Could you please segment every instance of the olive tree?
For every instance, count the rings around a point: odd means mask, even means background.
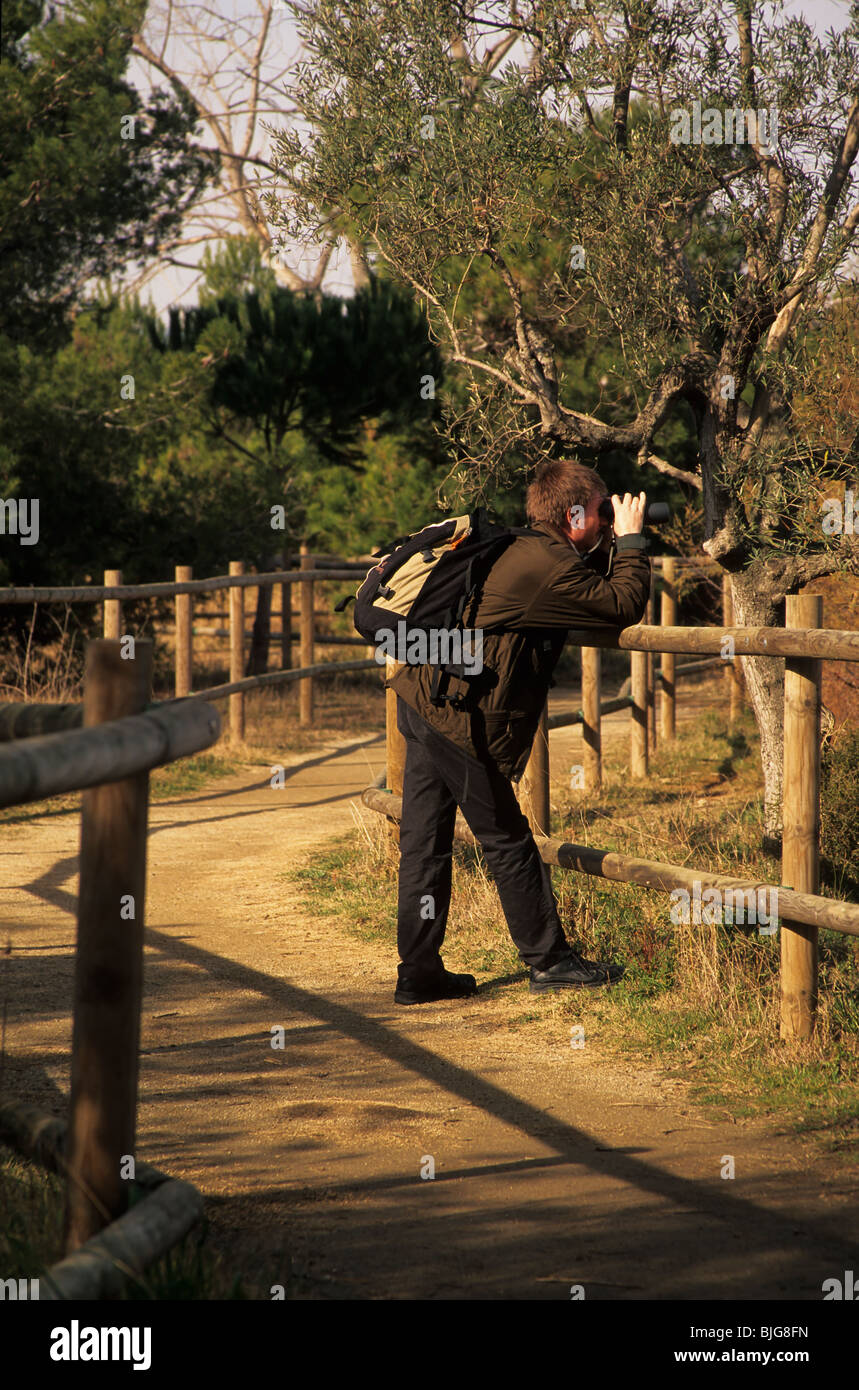
[[[824,35],[777,4],[707,0],[482,0],[348,0],[298,0],[293,5],[306,52],[293,81],[307,126],[280,132],[275,163],[286,192],[270,201],[273,220],[292,233],[315,224],[322,236],[334,207],[360,229],[372,262],[416,291],[449,362],[465,383],[447,420],[457,468],[472,480],[502,469],[512,449],[534,462],[548,451],[572,451],[592,459],[623,449],[642,486],[660,469],[701,492],[706,552],[732,576],[735,619],[740,626],[783,623],[785,598],[819,576],[859,569],[859,544],[852,526],[825,526],[827,504],[857,472],[857,433],[841,378],[856,367],[854,235],[859,217],[856,158],[859,141],[859,12],[855,5],[843,31]],[[783,661],[743,657],[744,673],[761,734],[767,837],[777,840],[781,821]],[[582,313],[612,348],[613,372],[589,410],[572,409],[557,347],[559,330]],[[488,273],[507,304],[506,334],[484,338],[469,288]],[[680,417],[693,429],[697,455],[686,469],[665,459],[664,439]]]

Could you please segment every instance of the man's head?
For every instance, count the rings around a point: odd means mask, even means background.
[[[553,459],[542,464],[526,495],[526,510],[530,522],[548,522],[562,531],[581,553],[591,550],[610,527],[610,523],[599,516],[599,505],[608,495],[604,482],[593,469],[570,459]]]

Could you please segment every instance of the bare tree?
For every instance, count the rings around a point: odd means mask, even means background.
[[[148,80],[156,84],[163,78],[197,116],[205,132],[203,147],[219,156],[218,184],[196,202],[180,231],[160,248],[160,261],[139,275],[138,286],[168,265],[194,270],[197,263],[186,258],[191,247],[215,243],[236,231],[255,240],[282,284],[293,291],[319,293],[342,230],[336,215],[330,214],[319,236],[310,239],[316,248],[316,263],[308,274],[280,258],[277,234],[266,217],[262,198],[277,188],[277,174],[272,160],[267,122],[302,117],[298,105],[284,94],[295,59],[286,56],[293,37],[287,10],[272,0],[241,0],[238,12],[231,6],[185,3],[181,0],[151,0],[141,30],[133,36],[134,51]],[[359,244],[353,240],[348,246],[355,288],[367,283],[370,272]],[[293,246],[291,260],[301,261]]]
[[[179,230],[161,246],[158,262],[138,275],[138,288],[167,265],[196,270],[188,255],[194,247],[213,245],[238,232],[256,242],[281,285],[295,292],[319,295],[339,239],[347,241],[354,288],[368,285],[371,274],[360,242],[348,234],[334,208],[327,210],[325,225],[316,236],[311,228],[293,238],[284,260],[278,236],[264,213],[264,197],[277,189],[277,173],[271,157],[268,122],[301,119],[301,108],[284,93],[295,59],[288,51],[295,38],[285,6],[269,0],[240,0],[238,12],[232,5],[185,3],[181,0],[150,0],[142,29],[134,35],[133,49],[152,84],[164,78],[198,119],[205,133],[201,146],[219,157],[219,177],[213,189],[196,200]],[[266,669],[272,588],[259,589],[248,669],[250,675]],[[255,557],[261,569],[290,564],[289,548],[279,555],[267,554]],[[299,271],[302,245],[316,261],[309,273]]]

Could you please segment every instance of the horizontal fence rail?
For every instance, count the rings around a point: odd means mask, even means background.
[[[547,726],[549,730],[573,726],[586,722],[587,716],[582,708],[575,711],[547,716]],[[600,716],[629,708],[633,705],[633,699],[631,695],[621,695],[601,702],[599,706]]]
[[[83,722],[83,705],[79,703],[35,703],[13,702],[0,707],[0,743],[13,740],[80,728]]]
[[[535,836],[542,860],[547,864],[616,882],[631,883],[666,893],[677,889],[692,890],[696,883],[703,889],[712,888],[746,894],[761,891],[777,894],[778,916],[783,920],[859,936],[859,907],[810,894],[800,893],[775,885],[718,874],[709,871],[644,859],[544,836]],[[369,809],[399,822],[402,814],[402,796],[370,786],[362,793],[362,801]],[[478,842],[458,811],[455,826],[455,838],[471,846],[477,846]]]
[[[217,710],[196,697],[137,715],[86,728],[20,739],[0,749],[0,807],[8,807],[120,780],[210,747],[220,737],[221,721]]]
[[[179,595],[211,592],[224,589],[258,587],[275,584],[326,582],[333,580],[353,580],[366,573],[366,567],[355,568],[266,572],[261,574],[219,576],[207,579],[131,585],[74,586],[64,587],[0,588],[0,604],[24,604],[48,602],[95,602],[152,598],[169,598]]]
[[[81,729],[83,721],[83,704],[43,704],[15,702],[0,707],[0,744],[17,740],[32,740],[37,736]],[[358,661],[318,663],[310,667],[271,672],[195,692],[181,700],[208,700],[221,698],[246,690],[319,676],[365,670],[380,670],[380,663],[369,658]],[[146,714],[164,711],[179,704],[179,699],[153,703],[147,707]],[[186,751],[169,755],[167,762],[176,757],[187,756]],[[368,644],[362,639],[358,639],[364,647]],[[0,748],[0,762],[4,752]],[[326,645],[320,641],[316,645]]]
[[[851,630],[756,627],[669,627],[639,624],[621,629],[568,629],[568,642],[574,645],[645,652],[704,653],[720,656],[725,639],[732,639],[736,655],[859,661],[859,632]]]
[[[335,635],[315,632],[314,637],[315,647],[342,646],[368,646],[367,639],[358,636]],[[206,626],[194,622],[192,636],[228,637],[231,633],[229,628]],[[272,626],[269,635],[272,642],[282,637],[282,630],[276,626]],[[288,635],[290,641],[296,644],[300,642],[300,634],[293,633]],[[166,624],[166,630],[170,631],[176,625]]]
[[[681,665],[674,665],[670,670],[670,674],[662,667],[657,668],[654,674],[655,681],[693,673],[717,667],[725,668],[726,663],[730,664],[731,659],[719,656],[707,658],[699,661],[685,662]]]
[[[236,587],[257,587],[276,583],[285,584],[360,578],[375,562],[371,557],[366,562],[316,563],[309,569],[275,571],[249,575],[222,575],[199,580],[169,581],[137,585],[86,585],[51,587],[0,587],[0,604],[24,604],[50,602],[102,602],[106,600],[126,600],[150,598],[168,598],[178,595],[204,593]],[[674,560],[677,565],[695,567],[715,562],[691,560],[680,557]],[[660,568],[666,557],[650,557],[655,568]],[[602,645],[595,641],[590,645]]]
[[[380,665],[374,658],[355,661],[331,662],[283,671],[270,672],[199,691],[199,696],[209,699],[217,699],[260,687],[275,685],[316,676],[338,674],[366,670],[380,670]]]
[[[254,588],[270,584],[310,584],[314,581],[353,580],[368,572],[376,562],[373,556],[365,560],[314,560],[313,570],[269,570],[262,574],[218,574],[206,580],[165,581],[154,584],[77,584],[54,588],[0,588],[0,603],[102,603],[107,599],[170,599],[179,594],[213,594],[217,589]],[[709,566],[719,569],[712,560],[700,560],[669,556],[680,569],[705,569]],[[666,556],[651,556],[654,569],[662,569]],[[603,645],[595,641],[592,646]]]

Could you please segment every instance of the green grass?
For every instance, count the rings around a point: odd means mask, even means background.
[[[183,793],[196,791],[214,780],[237,772],[242,764],[236,756],[220,753],[203,753],[178,760],[166,766],[154,769],[150,776],[150,800],[158,801]]]
[[[45,1270],[56,1258],[62,1242],[63,1202],[62,1184],[56,1176],[35,1167],[0,1145],[0,1278],[31,1278],[43,1275]]]
[[[46,1278],[47,1270],[62,1257],[64,1187],[61,1178],[34,1165],[0,1145],[0,1278]],[[291,1292],[294,1283],[277,1264],[260,1268],[259,1261],[250,1261],[247,1269],[239,1270],[220,1252],[207,1219],[202,1222],[162,1258],[149,1267],[139,1279],[128,1283],[122,1298],[128,1301],[189,1301],[269,1299],[272,1285],[281,1283]],[[131,1203],[142,1199],[141,1189],[133,1189]]]
[[[590,958],[622,960],[628,968],[623,982],[609,992],[558,994],[523,1012],[522,986],[492,982],[524,972],[478,852],[455,845],[453,898],[444,954],[449,969],[473,971],[485,991],[510,994],[509,1030],[519,1033],[558,1020],[579,1022],[616,1058],[661,1066],[666,1074],[691,1081],[691,1099],[740,1117],[771,1115],[797,1132],[813,1134],[843,1161],[859,1162],[859,940],[832,932],[820,931],[820,994],[816,1034],[808,1043],[779,1041],[779,936],[758,935],[756,927],[671,923],[668,894],[553,869],[560,914],[577,949]],[[554,834],[577,842],[687,866],[779,884],[780,863],[759,849],[763,820],[756,732],[750,718],[733,731],[718,711],[699,722],[651,759],[651,777],[639,784],[629,781],[624,744],[609,744],[600,796],[553,787]],[[351,933],[380,944],[396,959],[396,853],[384,822],[371,816],[366,835],[329,846],[288,876],[303,888],[310,911],[338,918]]]

